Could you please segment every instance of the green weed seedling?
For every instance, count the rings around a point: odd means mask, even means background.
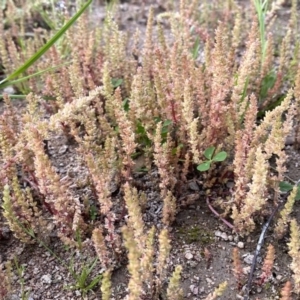
[[[74,266],[74,261],[73,256],[69,265],[65,262],[51,249],[41,240],[36,236],[32,229],[27,228],[16,219],[16,221],[22,229],[42,246],[50,253],[69,271],[73,278],[76,284],[70,286],[69,289],[76,290],[80,290],[85,298],[89,291],[93,290],[96,285],[100,283],[102,276],[101,274],[90,280],[90,275],[92,271],[96,265],[98,258],[94,259],[92,263],[84,264],[83,265],[80,273],[77,273]],[[28,300],[29,292],[26,293],[24,289],[25,285],[25,282],[23,278],[24,270],[24,266],[19,265],[15,258],[14,262],[16,266],[18,274],[20,278],[22,294],[22,300]],[[75,235],[79,246],[80,251],[82,247],[81,237],[79,233]],[[65,250],[70,250],[70,248],[66,247],[65,246]]]
[[[260,36],[261,48],[261,62],[264,62],[266,54],[267,45],[266,32],[265,23],[265,19],[267,11],[268,5],[268,0],[254,0],[254,3],[258,19],[259,25]]]
[[[24,265],[20,265],[16,257],[14,257],[14,264],[16,268],[18,277],[19,277],[19,281],[21,286],[21,300],[28,300],[29,298],[30,293],[28,290],[26,293],[25,288],[25,281],[23,276],[24,276],[25,269]]]
[[[113,87],[113,88],[117,89],[116,88],[122,85],[123,81],[123,79],[121,78],[112,78],[111,81],[111,83]]]
[[[218,152],[220,153],[215,153],[215,147],[212,146],[212,147],[207,148],[204,153],[205,158],[207,158],[207,160],[197,166],[197,170],[201,171],[202,172],[209,170],[213,162],[221,162],[225,160],[227,156],[227,153],[224,151]]]
[[[268,91],[272,88],[273,88],[277,78],[276,74],[274,70],[273,70],[269,73],[263,78],[261,87],[260,92],[260,101],[263,101],[267,96],[268,95]]]
[[[85,297],[89,291],[93,290],[100,282],[102,280],[102,276],[101,274],[90,280],[90,275],[97,263],[98,259],[98,258],[94,259],[91,264],[84,265],[79,273],[75,270],[74,263],[74,259],[72,258],[70,263],[69,270],[69,271],[72,275],[72,276],[75,280],[75,284],[70,286],[66,286],[67,289],[76,290],[80,290],[82,293],[83,297]]]

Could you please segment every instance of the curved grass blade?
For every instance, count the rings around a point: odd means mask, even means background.
[[[69,29],[81,15],[88,7],[92,2],[94,0],[88,0],[76,14],[58,31],[47,43],[43,46],[18,69],[3,80],[0,83],[0,88],[2,88],[2,85],[10,81],[18,76],[23,73],[39,59],[43,54],[47,52],[54,43]]]
[[[70,62],[66,62],[68,63],[61,64],[57,66],[47,68],[47,69],[42,70],[30,75],[14,80],[8,81],[2,84],[1,85],[0,87],[1,89],[6,87],[9,86],[17,84],[27,80],[34,77],[38,76],[55,69],[59,68],[68,64],[70,64]]]

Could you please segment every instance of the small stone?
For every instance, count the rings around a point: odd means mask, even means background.
[[[260,287],[257,288],[257,293],[261,293],[262,292],[262,288]]]
[[[226,233],[225,232],[221,233],[221,236],[220,236],[223,240],[227,241],[228,239],[228,237]]]
[[[197,183],[194,181],[192,181],[188,184],[189,188],[190,189],[194,191],[199,191],[199,187]]]
[[[229,235],[228,238],[229,241],[233,241],[233,236],[231,235]]]
[[[4,88],[3,92],[6,94],[13,95],[11,94],[15,94],[15,91],[13,87],[11,86],[7,86],[9,87]]]
[[[199,288],[198,287],[194,287],[193,292],[194,295],[198,295],[199,291]]]
[[[244,260],[244,262],[250,265],[252,264],[254,256],[253,254],[247,254],[249,255],[245,256],[243,260]]]
[[[61,146],[58,152],[60,155],[64,154],[64,152],[65,154],[68,148],[68,146],[67,145],[63,145],[62,148]]]
[[[244,243],[242,242],[238,242],[237,245],[238,248],[243,249],[244,247]]]
[[[216,231],[215,232],[215,236],[217,237],[221,237],[222,233],[218,230]]]
[[[190,287],[189,287],[191,292],[192,292],[193,295],[198,295],[199,291],[199,288],[198,287],[194,285],[190,285]]]
[[[251,267],[252,266],[246,266],[248,267],[244,267],[243,270],[243,274],[248,275],[250,273]]]
[[[188,251],[185,255],[185,258],[189,260],[193,258],[193,254],[189,252]]]
[[[45,274],[47,275],[43,275],[41,278],[41,280],[43,283],[50,284],[51,284],[52,281],[51,276],[50,274]]]
[[[281,281],[283,277],[282,275],[277,275],[276,278],[278,281]]]

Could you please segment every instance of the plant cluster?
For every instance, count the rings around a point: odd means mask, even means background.
[[[140,299],[144,295],[158,300],[165,282],[168,257],[171,249],[170,228],[180,208],[180,186],[191,176],[202,176],[205,188],[213,206],[222,212],[222,218],[231,218],[235,232],[245,236],[255,229],[258,221],[279,204],[280,187],[285,178],[287,155],[284,148],[286,139],[295,125],[298,135],[300,108],[300,72],[298,57],[297,1],[292,1],[292,12],[287,32],[277,49],[271,30],[278,6],[267,8],[267,1],[254,1],[246,12],[234,1],[215,1],[220,9],[215,11],[206,0],[203,11],[199,12],[199,1],[181,1],[176,11],[156,16],[150,8],[143,46],[139,47],[142,37],[138,29],[131,40],[119,28],[113,16],[113,10],[108,10],[102,27],[93,28],[89,22],[90,11],[79,17],[92,1],[88,1],[81,7],[81,1],[75,1],[80,13],[71,18],[67,9],[52,23],[44,16],[46,22],[53,31],[61,24],[65,24],[52,39],[49,29],[34,30],[32,37],[25,37],[24,16],[17,21],[12,17],[18,8],[13,1],[7,1],[7,10],[1,12],[7,23],[0,25],[0,60],[7,77],[0,82],[0,89],[12,84],[25,98],[26,107],[23,112],[16,111],[12,102],[13,97],[3,93],[4,111],[0,117],[0,129],[2,213],[15,236],[25,243],[35,243],[37,238],[44,239],[54,230],[63,243],[72,247],[83,247],[92,240],[102,268],[106,269],[102,281],[103,299],[109,299],[111,291],[111,273],[126,251],[130,276],[128,287],[128,299]],[[147,169],[156,168],[160,177],[159,190],[163,207],[161,216],[163,228],[146,228],[141,212],[148,200],[146,195],[135,186],[135,158],[144,155]],[[63,178],[57,173],[47,147],[54,135],[61,135],[76,146],[78,158],[87,171],[86,183],[72,182],[71,178]],[[299,294],[299,238],[296,233],[296,221],[292,221],[291,253],[295,284],[293,291]],[[291,193],[276,225],[276,233],[282,237],[288,228],[289,218],[297,193],[297,186]],[[168,283],[167,299],[181,299],[180,283],[181,267],[177,265]],[[262,282],[270,275],[274,254],[270,246],[263,269]],[[79,188],[84,184],[91,192],[94,198],[86,201],[76,196],[73,184]],[[160,19],[166,19],[170,26],[170,39],[166,38]],[[207,299],[214,299],[221,295],[226,287],[224,282]],[[121,205],[113,195],[112,185],[118,185],[122,199]],[[240,267],[235,253],[235,275],[240,276]],[[219,15],[218,25],[208,15],[213,11]],[[234,190],[226,189],[225,182],[234,180]],[[287,284],[282,293],[284,299],[289,292],[292,288]],[[215,184],[221,186],[225,192],[221,194],[214,191]],[[290,88],[283,97],[281,92],[287,83]],[[29,7],[28,14],[32,14],[35,8]],[[50,39],[45,46],[44,39]],[[40,13],[45,11],[38,6]],[[90,218],[92,208],[94,217]]]

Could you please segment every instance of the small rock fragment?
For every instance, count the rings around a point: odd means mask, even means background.
[[[243,260],[244,260],[244,262],[250,265],[252,264],[254,256],[253,254],[249,254],[245,256]]]
[[[188,251],[185,255],[185,258],[189,260],[193,258],[193,254],[189,252]]]
[[[215,236],[217,237],[221,237],[221,233],[222,234],[218,229],[216,232],[215,230]]]
[[[194,181],[192,181],[188,184],[189,188],[190,189],[194,191],[199,191],[199,187],[197,183]]]
[[[242,242],[238,242],[237,245],[238,248],[243,249],[244,247],[244,243]]]
[[[222,232],[220,237],[224,240],[227,241],[228,239],[228,237],[226,233],[224,232]]]
[[[62,154],[66,153],[66,152],[68,148],[68,146],[66,145],[62,145],[64,146],[61,146],[58,152],[61,156]]]
[[[208,284],[209,285],[213,285],[214,284],[213,280],[209,279],[211,278],[206,278],[206,280]]]
[[[251,267],[252,266],[246,266],[248,267],[244,267],[243,270],[243,274],[248,275],[250,273]]]
[[[47,275],[43,275],[41,278],[41,280],[43,283],[50,284],[51,284],[52,281],[51,276],[50,274],[45,274]]]
[[[191,286],[189,287],[191,292],[192,292],[193,295],[198,295],[199,293],[199,288],[196,286],[192,284],[193,285],[189,285]]]

